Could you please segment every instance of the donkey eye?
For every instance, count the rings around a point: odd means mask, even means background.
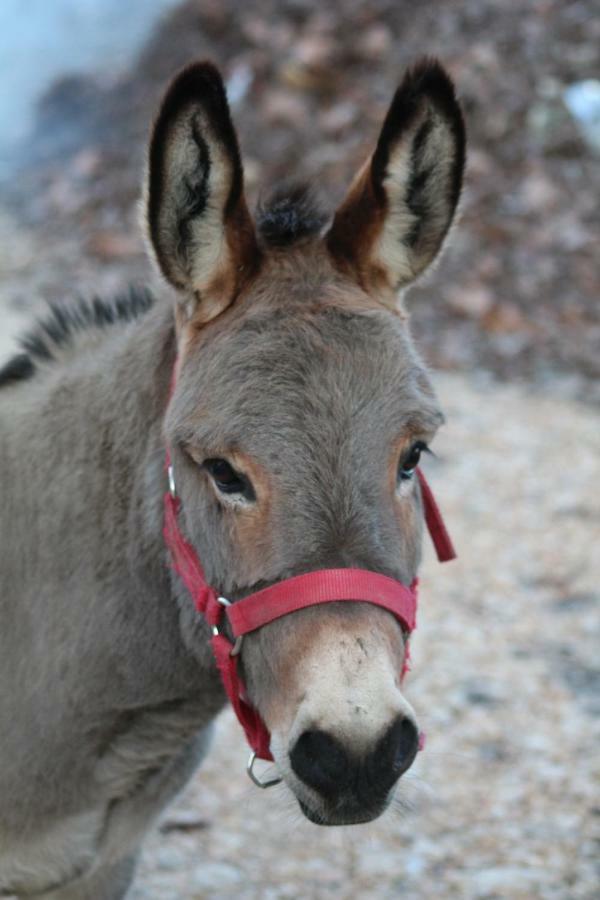
[[[428,450],[427,445],[422,441],[416,441],[401,460],[399,465],[398,476],[399,480],[407,480],[413,477],[415,470],[419,463],[420,459],[422,453]]]
[[[225,494],[242,494],[248,499],[255,499],[253,490],[251,485],[247,478],[238,472],[224,459],[216,458],[218,459],[208,459],[204,462],[204,466],[213,479],[218,489]]]

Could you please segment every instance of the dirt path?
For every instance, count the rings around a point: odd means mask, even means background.
[[[428,467],[460,551],[460,561],[442,568],[428,551],[422,579],[422,603],[408,692],[428,733],[427,748],[405,780],[400,796],[404,802],[376,824],[348,829],[321,829],[306,822],[283,787],[261,792],[251,786],[243,771],[247,749],[229,712],[221,718],[209,760],[166,820],[199,829],[156,834],[148,844],[133,900],[192,900],[196,898],[407,898],[556,898],[572,900],[596,896],[594,836],[598,837],[597,779],[600,772],[598,745],[597,583],[600,573],[595,548],[600,537],[600,503],[592,488],[600,480],[599,421],[584,406],[535,397],[520,390],[448,375],[436,379],[450,423],[435,445],[440,458]]]

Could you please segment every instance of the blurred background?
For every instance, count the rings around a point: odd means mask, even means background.
[[[47,302],[110,292],[152,278],[143,250],[138,203],[146,137],[161,92],[176,69],[195,57],[209,57],[221,67],[238,129],[251,202],[280,178],[309,177],[333,207],[371,146],[403,69],[422,54],[439,56],[454,78],[466,114],[470,148],[461,219],[442,263],[409,297],[414,335],[431,368],[449,420],[429,470],[461,552],[459,562],[439,570],[429,552],[424,569],[422,610],[408,692],[430,739],[388,817],[369,827],[322,831],[304,821],[283,791],[259,792],[245,782],[243,741],[228,712],[221,718],[212,757],[147,846],[133,898],[257,897],[582,898],[598,897],[598,725],[599,703],[598,618],[600,327],[597,202],[600,195],[600,12],[593,0],[426,0],[331,0],[326,5],[304,0],[128,0],[2,0],[0,7],[0,361],[14,349],[16,336]]]

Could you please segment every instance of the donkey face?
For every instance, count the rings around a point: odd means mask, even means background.
[[[198,552],[210,583],[232,601],[283,578],[324,567],[361,567],[411,583],[419,563],[422,523],[421,499],[414,471],[420,455],[442,420],[429,381],[414,350],[397,294],[434,260],[450,226],[459,196],[464,156],[464,127],[451,82],[438,64],[429,61],[409,72],[396,94],[373,155],[363,167],[328,230],[303,193],[277,199],[255,227],[245,203],[239,151],[220,77],[212,65],[199,64],[182,71],[167,93],[151,137],[147,196],[150,240],[162,272],[179,291],[176,313],[178,345],[177,385],[164,423],[183,506],[183,526]],[[302,610],[268,625],[245,638],[241,659],[249,696],[271,731],[273,756],[308,818],[326,825],[370,821],[385,808],[396,780],[412,763],[419,743],[415,716],[399,687],[406,646],[401,628],[390,614],[367,603],[342,603]]]

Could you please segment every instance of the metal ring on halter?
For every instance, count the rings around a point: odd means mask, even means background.
[[[243,635],[239,635],[241,636],[236,637],[232,650],[230,652],[230,656],[234,657],[238,655],[241,651],[243,639]]]
[[[257,758],[256,752],[252,751],[249,758],[246,769],[248,775],[254,784],[260,788],[265,789],[278,784],[282,782],[282,778],[278,776],[262,781],[260,780],[253,770],[254,764]]]
[[[174,472],[172,464],[169,464],[167,470],[169,489],[169,491],[172,497],[176,497],[176,489],[175,485]]]
[[[233,647],[230,652],[230,656],[238,656],[241,650],[243,639],[243,634],[236,637]],[[218,603],[225,607],[231,606],[233,604],[228,599],[220,595],[217,599]],[[213,636],[218,636],[220,633],[217,625],[212,627],[212,632]]]

